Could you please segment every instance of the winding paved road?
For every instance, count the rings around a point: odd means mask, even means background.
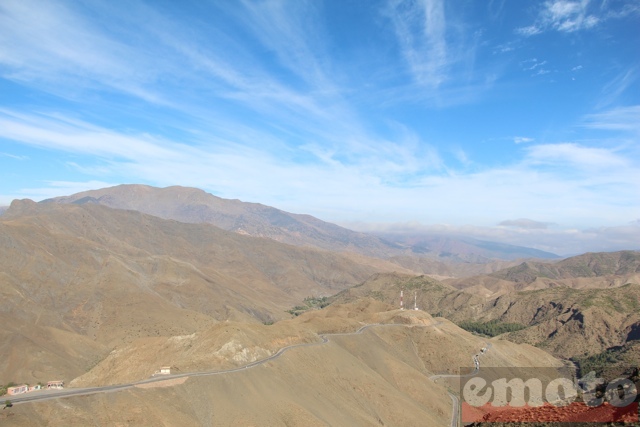
[[[17,404],[76,396],[81,396],[101,393],[122,391],[140,385],[187,377],[194,377],[220,375],[246,370],[273,360],[290,350],[296,348],[322,345],[329,342],[329,337],[358,335],[373,327],[389,327],[393,326],[412,327],[436,327],[444,322],[439,321],[433,324],[427,325],[383,324],[378,323],[365,325],[354,332],[320,334],[321,341],[308,343],[295,344],[281,348],[271,356],[250,363],[240,367],[222,370],[184,373],[158,376],[136,382],[114,385],[97,387],[34,391],[21,396],[13,396],[5,400],[11,400],[12,404]],[[451,427],[457,427],[459,405],[457,396],[449,393],[453,406]],[[459,377],[456,375],[441,374],[428,377],[435,382],[438,378]],[[472,373],[461,377],[476,375],[480,364],[476,364],[476,369]],[[492,345],[488,343],[487,350]]]
[[[485,354],[491,347],[491,343],[487,342],[485,345],[485,351],[477,355],[473,355],[472,358],[474,362],[475,368],[471,373],[464,375],[442,374],[438,374],[430,376],[429,379],[433,380],[434,382],[442,378],[465,378],[475,376],[479,372],[480,366],[479,357]],[[451,427],[458,427],[459,411],[459,398],[455,395],[450,392],[448,392],[450,398],[451,398],[453,407],[452,412]]]

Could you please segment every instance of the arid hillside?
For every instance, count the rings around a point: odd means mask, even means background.
[[[494,259],[494,260],[479,262],[464,262],[448,260],[439,257],[435,258],[422,255],[402,255],[391,257],[388,260],[405,268],[417,275],[426,274],[438,279],[461,278],[488,274],[511,267],[519,265],[526,260],[522,259],[510,260]]]
[[[139,212],[113,209],[93,204],[77,205],[39,204],[27,200],[15,201],[0,219],[0,316],[4,326],[0,332],[0,382],[19,381],[43,381],[55,376],[74,377],[84,372],[117,345],[142,337],[188,335],[223,320],[267,322],[288,317],[286,310],[304,297],[329,295],[364,280],[374,272],[399,266],[363,257],[353,260],[334,253],[282,244],[269,239],[244,236],[223,230],[208,224],[187,224],[146,215]]]
[[[615,288],[595,289],[574,289],[566,286],[529,291],[512,291],[497,297],[488,298],[459,290],[429,277],[385,273],[375,275],[361,284],[338,293],[332,300],[343,303],[367,296],[398,307],[400,291],[404,291],[405,308],[412,308],[415,291],[418,307],[434,315],[443,316],[457,323],[474,323],[473,327],[479,330],[490,329],[500,330],[499,325],[510,324],[512,329],[522,329],[506,334],[505,338],[538,346],[562,357],[581,357],[597,354],[611,348],[640,339],[640,284],[629,284]]]
[[[173,425],[268,426],[375,425],[398,426],[420,425],[447,426],[451,424],[452,402],[447,392],[448,381],[430,379],[431,375],[443,373],[457,374],[460,367],[473,367],[472,356],[488,344],[488,340],[472,335],[444,319],[435,319],[423,311],[388,310],[385,304],[369,299],[363,299],[353,304],[336,305],[271,325],[221,324],[192,336],[136,341],[115,352],[76,382],[87,384],[113,381],[115,377],[132,380],[148,372],[161,362],[184,371],[240,366],[253,358],[261,358],[274,353],[279,346],[297,342],[316,342],[311,346],[293,348],[275,359],[249,369],[218,375],[184,378],[118,392],[16,405],[0,415],[4,426],[33,426],[54,421],[66,425]],[[561,362],[539,349],[492,338],[490,350],[481,358],[489,366],[562,366]],[[378,323],[360,334],[351,334],[364,324]],[[347,335],[327,336],[325,344],[318,334],[340,332]],[[117,373],[108,367],[124,365]],[[140,356],[132,361],[128,356],[133,354]]]

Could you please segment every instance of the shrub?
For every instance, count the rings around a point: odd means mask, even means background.
[[[458,326],[468,331],[492,337],[503,334],[504,333],[517,331],[526,328],[526,326],[518,323],[502,323],[497,320],[493,320],[488,322],[462,321]]]

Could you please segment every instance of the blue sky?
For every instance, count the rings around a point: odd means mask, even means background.
[[[0,11],[0,206],[16,198],[40,199],[123,183],[195,186],[222,197],[257,202],[366,230],[444,231],[532,246],[562,253],[640,247],[640,29],[640,4],[636,1],[365,1],[67,1],[1,0]]]

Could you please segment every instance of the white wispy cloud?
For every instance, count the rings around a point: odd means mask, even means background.
[[[398,147],[389,144],[387,150],[375,149],[358,161],[346,162],[333,152],[314,155],[314,159],[326,155],[327,161],[299,162],[263,147],[251,147],[230,141],[222,145],[185,144],[144,134],[124,134],[79,121],[44,115],[17,114],[4,111],[0,118],[0,137],[27,145],[73,154],[73,163],[89,172],[94,164],[102,168],[98,174],[102,181],[150,182],[159,185],[182,185],[202,187],[221,196],[261,202],[292,210],[305,205],[305,211],[330,220],[344,220],[354,215],[370,217],[372,221],[384,221],[397,215],[397,207],[402,206],[404,216],[415,220],[429,218],[434,222],[446,219],[455,223],[466,219],[471,206],[481,206],[476,215],[478,223],[495,223],[495,217],[534,217],[541,221],[558,222],[562,219],[577,218],[586,222],[611,223],[626,217],[637,217],[637,203],[629,202],[629,193],[640,192],[640,169],[612,150],[586,147],[575,143],[528,145],[523,149],[525,156],[521,161],[499,168],[462,172],[446,166],[438,154],[415,139],[416,135],[407,130]]]
[[[394,174],[412,170],[417,171],[437,164],[437,153],[427,144],[419,143],[414,135],[401,132],[392,138],[381,138],[371,132],[342,94],[320,42],[323,38],[322,29],[313,25],[314,2],[247,2],[219,5],[223,12],[235,16],[265,49],[276,52],[279,63],[298,79],[284,79],[267,71],[261,61],[223,33],[213,30],[217,43],[203,43],[197,23],[190,29],[165,16],[161,11],[136,3],[126,12],[103,5],[100,12],[115,16],[123,25],[123,40],[107,37],[86,17],[65,3],[50,2],[39,10],[38,19],[31,27],[26,25],[35,6],[27,2],[7,2],[0,19],[0,36],[5,40],[0,61],[10,70],[7,78],[39,84],[44,81],[52,91],[72,93],[83,88],[116,91],[176,110],[199,128],[190,143],[205,146],[213,144],[242,152],[242,145],[254,146],[267,144],[280,149],[279,155],[293,157],[310,154],[315,162],[347,165],[368,163],[390,181],[396,181]],[[2,117],[5,138],[18,139],[33,145],[131,159],[141,156],[173,156],[167,147],[174,145],[156,136],[140,135],[134,141],[126,134],[114,133],[105,128],[94,128],[87,122],[73,124],[50,115],[24,115],[12,110]],[[225,113],[234,105],[258,116],[260,127],[248,125],[246,115]],[[128,37],[132,20],[136,25],[136,39],[130,43]],[[183,143],[175,153],[193,152],[192,147]],[[286,140],[307,141],[298,147],[287,145]],[[192,72],[187,74],[177,65],[184,62]]]
[[[550,70],[544,69],[540,68],[542,69],[539,69],[532,75],[537,76],[544,75],[550,73]]]
[[[445,6],[443,0],[424,0],[420,1],[408,0],[398,0],[391,3],[389,14],[391,18],[402,54],[408,65],[415,80],[421,85],[433,87],[438,87],[447,80],[451,65],[455,60],[449,51],[447,40],[447,22],[445,12]]]
[[[516,30],[516,34],[517,33],[524,36],[532,36],[538,34],[542,32],[541,28],[535,25],[529,25],[531,26],[521,27],[517,29]]]
[[[157,158],[172,159],[184,152],[189,151],[190,147],[182,146],[171,149],[166,147],[167,143],[151,136],[133,137],[99,127],[88,123],[75,120],[61,120],[55,117],[44,115],[31,115],[4,110],[0,110],[0,137],[41,148],[66,151],[120,159]]]
[[[0,13],[0,63],[5,65],[3,76],[12,80],[27,82],[45,87],[59,95],[64,95],[64,90],[56,89],[56,84],[65,88],[78,86],[97,88],[105,87],[153,102],[160,102],[159,96],[146,88],[146,82],[155,78],[154,68],[148,68],[145,73],[137,73],[138,65],[149,60],[149,53],[142,51],[133,51],[127,44],[118,42],[103,34],[82,15],[60,2],[50,2],[42,3],[29,0],[8,0],[1,5]]]
[[[576,143],[562,143],[558,144],[543,144],[526,147],[527,156],[527,160],[535,164],[552,165],[569,165],[580,169],[607,168],[614,168],[626,166],[629,164],[626,158],[608,149],[602,148],[586,147]]]
[[[544,2],[534,23],[528,26],[517,28],[516,32],[521,35],[528,37],[536,35],[551,30],[568,33],[594,28],[604,19],[612,17],[614,15],[604,12],[588,0],[556,0]],[[603,7],[607,7],[605,2]]]
[[[599,100],[596,106],[597,109],[609,107],[612,105],[618,104],[620,98],[635,81],[637,78],[637,68],[634,67],[621,72],[603,86]]]
[[[534,140],[534,138],[518,136],[514,136],[516,137],[513,137],[513,142],[516,144],[520,144],[533,142]]]
[[[631,105],[633,106],[618,107],[599,113],[589,114],[584,119],[583,126],[594,129],[621,131],[631,132],[640,136],[640,105]]]
[[[506,220],[502,221],[498,224],[499,226],[516,227],[526,229],[547,229],[550,223],[537,221],[525,218],[520,218],[513,220]]]
[[[2,156],[12,158],[18,160],[27,160],[28,158],[28,156],[22,155],[17,155],[9,153],[0,152],[0,156]]]
[[[532,58],[524,61],[521,64],[523,70],[527,71],[531,71],[536,69],[536,68],[544,66],[547,62],[546,60],[540,61],[536,58]]]
[[[246,27],[255,34],[259,41],[276,53],[280,62],[313,89],[323,92],[335,93],[337,89],[331,84],[335,77],[329,78],[327,70],[333,69],[330,63],[329,56],[325,51],[325,46],[320,40],[326,39],[326,35],[319,23],[317,7],[317,3],[303,0],[294,3],[282,1],[256,2],[242,1],[243,8],[236,11],[235,15]]]

